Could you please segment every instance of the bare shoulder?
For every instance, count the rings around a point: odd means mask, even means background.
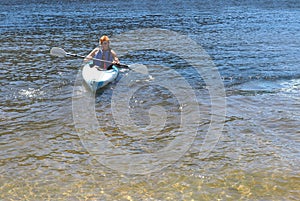
[[[91,52],[96,52],[100,50],[100,49],[101,48],[97,47]]]
[[[116,52],[115,51],[111,49],[111,54],[115,56],[116,56]]]
[[[93,56],[96,54],[98,53],[96,52],[98,52],[100,48],[98,47],[97,47],[91,51],[90,55]]]

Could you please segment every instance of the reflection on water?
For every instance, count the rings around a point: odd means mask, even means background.
[[[184,3],[173,1],[161,3],[150,1],[130,3],[126,1],[101,2],[93,1],[81,2],[73,1],[67,2],[1,1],[0,12],[1,41],[0,90],[0,200],[298,200],[300,185],[299,170],[299,122],[300,118],[299,89],[299,1],[287,0],[281,3],[265,4],[261,2],[247,3],[225,3],[190,1]],[[201,77],[180,57],[163,52],[147,51],[143,50],[122,55],[122,63],[141,63],[152,67],[157,64],[164,65],[176,70],[194,88],[203,115],[198,130],[198,134],[190,150],[176,162],[158,172],[142,176],[122,174],[100,164],[83,145],[72,119],[72,98],[73,90],[85,90],[83,86],[74,86],[76,75],[82,66],[80,60],[67,58],[55,58],[49,55],[50,47],[61,46],[68,51],[84,55],[97,45],[99,35],[106,33],[112,37],[127,31],[153,27],[168,29],[185,34],[197,41],[209,53],[219,70],[226,88],[227,113],[223,132],[218,143],[209,156],[203,159],[199,151],[210,123],[211,104],[209,94]],[[147,80],[136,78],[134,86],[143,85],[130,100],[130,116],[138,126],[151,126],[151,114],[168,115],[168,120],[159,136],[146,136],[142,139],[137,139],[127,136],[117,127],[112,115],[111,98],[119,82],[112,83],[95,95],[96,116],[104,136],[117,146],[135,153],[153,152],[169,143],[178,128],[182,106],[168,89],[151,84],[169,74],[165,71]],[[119,42],[120,48],[116,47],[112,41],[113,50],[124,49],[130,45],[130,41]],[[164,80],[176,86],[175,77]],[[127,75],[129,71],[123,71],[120,78]],[[163,107],[163,113],[156,112]]]

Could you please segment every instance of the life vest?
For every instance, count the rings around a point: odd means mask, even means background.
[[[104,60],[109,61],[111,62],[106,62],[95,60],[93,60],[93,64],[98,66],[104,69],[105,69],[110,66],[112,61],[113,61],[113,57],[111,53],[111,49],[109,48],[108,50],[104,50],[100,48],[99,49],[99,50],[95,56],[93,57],[96,59]]]

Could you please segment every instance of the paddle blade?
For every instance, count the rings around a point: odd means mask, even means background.
[[[54,56],[63,57],[67,55],[67,54],[62,48],[54,47],[50,50],[50,54]]]
[[[146,66],[142,64],[133,64],[129,65],[129,67],[130,69],[142,74],[146,75],[149,74],[147,66]]]

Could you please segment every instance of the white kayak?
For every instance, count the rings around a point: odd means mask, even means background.
[[[115,66],[112,66],[112,69],[108,70],[100,70],[95,67],[90,66],[90,64],[86,64],[83,68],[82,73],[83,79],[90,89],[90,90],[94,92],[110,83],[116,79],[119,73],[119,69]]]

